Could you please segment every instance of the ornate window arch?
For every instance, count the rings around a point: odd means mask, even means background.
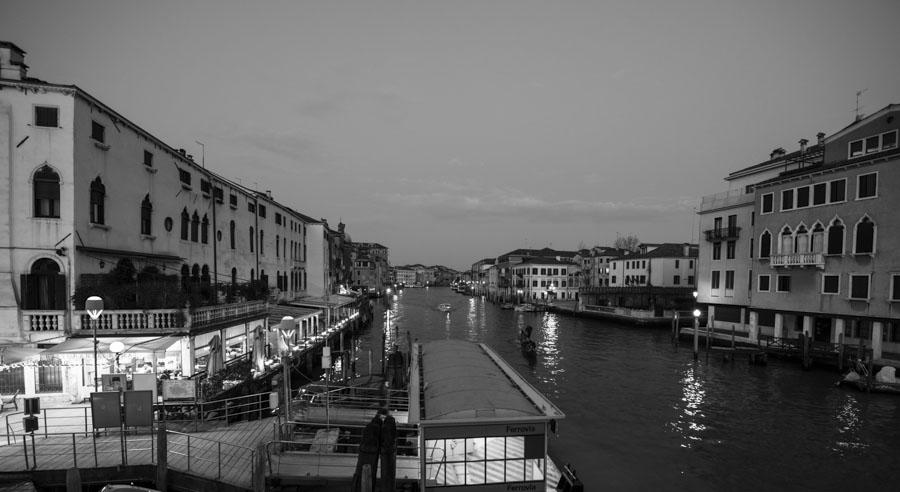
[[[100,177],[98,177],[90,183],[90,222],[94,224],[105,224],[105,188]]]
[[[772,250],[772,235],[766,228],[763,232],[760,237],[759,244],[759,258],[770,258]]]
[[[807,253],[810,249],[810,237],[809,232],[804,223],[801,222],[796,229],[794,236],[794,244],[793,253]]]
[[[149,194],[146,194],[141,204],[141,221],[140,219],[141,234],[146,235],[152,235],[152,204],[150,200]]]
[[[794,238],[793,233],[789,225],[785,225],[781,230],[779,237],[779,249],[778,247],[779,254],[789,254],[793,252],[793,242]]]
[[[186,208],[184,208],[181,214],[181,240],[189,240],[189,234],[190,216]]]
[[[824,249],[825,241],[825,229],[823,225],[820,221],[816,221],[813,225],[810,234],[811,239],[810,244],[810,251],[813,253],[822,253],[826,250]]]
[[[833,255],[842,255],[844,252],[844,225],[841,219],[836,216],[830,223],[827,229],[826,254]]]
[[[875,254],[876,226],[867,213],[854,225],[854,254]]]
[[[59,218],[60,214],[60,181],[59,174],[48,165],[46,163],[34,173],[33,178],[34,213],[34,217]]]
[[[195,210],[191,218],[191,242],[198,242],[199,238],[199,233],[200,219],[198,214],[196,210]]]
[[[203,244],[207,244],[209,239],[209,227],[210,221],[205,213],[201,221],[201,241]]]
[[[235,249],[235,232],[236,224],[234,220],[231,220],[230,223],[229,227],[230,235],[230,247],[231,249]]]

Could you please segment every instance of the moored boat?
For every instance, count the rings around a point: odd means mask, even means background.
[[[443,312],[448,312],[452,311],[453,307],[450,303],[442,303],[438,305],[438,310],[439,310]]]

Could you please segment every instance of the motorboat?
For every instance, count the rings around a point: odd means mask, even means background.
[[[450,303],[442,303],[438,305],[438,310],[444,312],[448,312],[452,311],[453,307]]]

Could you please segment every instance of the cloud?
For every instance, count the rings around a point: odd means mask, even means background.
[[[464,219],[468,220],[525,219],[531,222],[581,222],[587,220],[598,222],[621,220],[643,221],[660,220],[677,215],[691,214],[696,201],[685,198],[670,199],[638,198],[628,201],[548,200],[527,194],[519,190],[498,187],[484,188],[477,185],[466,185],[409,180],[401,185],[406,189],[424,190],[420,192],[405,193],[379,194],[379,198],[393,205],[411,207],[442,220]]]
[[[308,99],[298,104],[296,108],[298,113],[302,116],[317,119],[325,119],[349,112],[356,112],[361,109],[370,112],[374,110],[386,113],[396,113],[402,106],[402,98],[398,95],[389,91],[371,90],[343,90],[312,99]]]
[[[233,142],[250,146],[260,150],[304,164],[313,164],[326,162],[329,160],[327,151],[324,146],[314,139],[298,131],[286,131],[278,133],[251,131],[233,134],[230,139]]]

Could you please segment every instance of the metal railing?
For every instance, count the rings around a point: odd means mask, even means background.
[[[256,477],[256,450],[250,447],[214,440],[180,432],[167,430],[167,466],[221,481],[225,480],[235,483],[249,483],[246,470],[250,470],[250,477]]]
[[[132,431],[121,432],[117,429],[110,432],[105,431],[85,435],[78,433],[46,433],[42,435],[31,433],[23,433],[16,436],[16,441],[21,442],[22,456],[24,460],[24,470],[81,468],[127,465],[131,458],[133,464],[153,464],[156,460],[155,432],[147,431],[143,434]]]
[[[772,255],[769,260],[772,267],[813,266],[824,269],[825,261],[823,253],[792,253],[790,254],[784,254]]]
[[[707,241],[711,242],[715,241],[730,240],[739,238],[741,228],[736,226],[732,227],[716,228],[704,231]]]

